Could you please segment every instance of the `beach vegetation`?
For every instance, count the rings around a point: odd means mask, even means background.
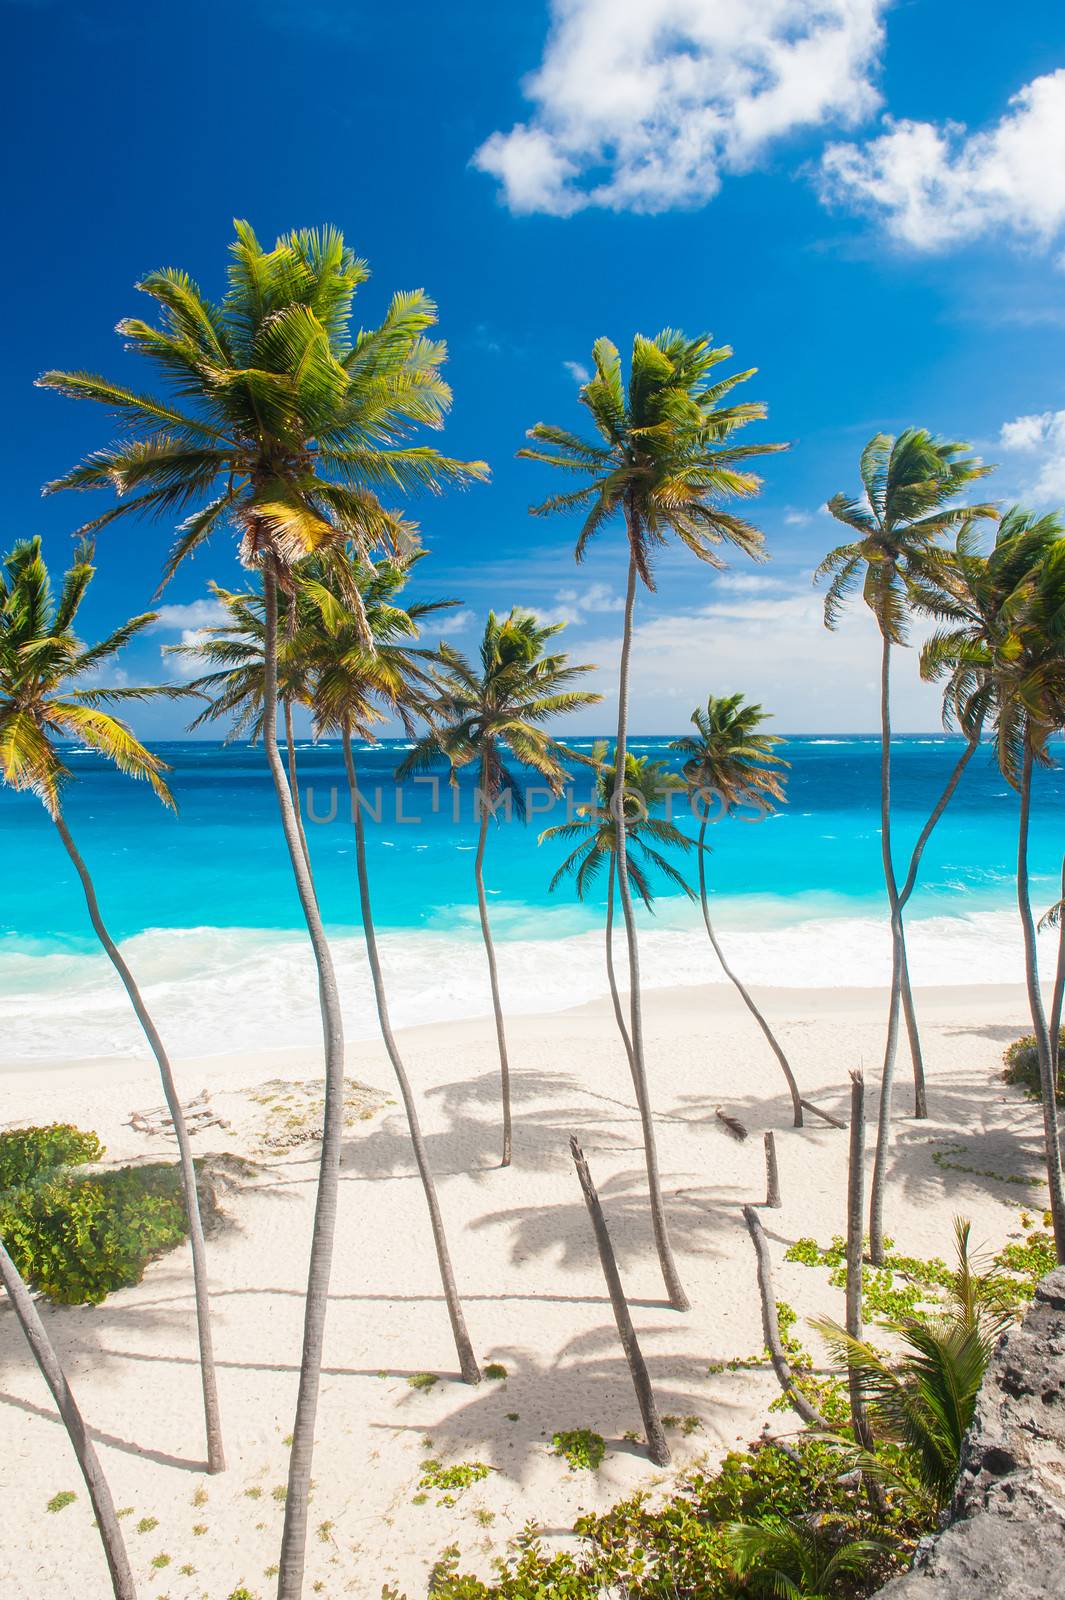
[[[434,1387],[439,1380],[439,1374],[427,1372],[417,1372],[409,1375],[407,1381],[409,1387],[416,1390],[425,1391]]]
[[[508,1375],[507,1368],[503,1364],[494,1362],[487,1364],[484,1370],[484,1376],[488,1379],[496,1381],[502,1381],[507,1379]]]
[[[1021,1088],[1029,1099],[1040,1101],[1042,1093],[1038,1044],[1034,1034],[1029,1034],[1012,1042],[1003,1053],[1004,1069],[1002,1074],[1003,1080],[1012,1086]],[[1059,1106],[1065,1106],[1065,1029],[1060,1029],[1058,1035],[1056,1097]]]
[[[427,770],[441,754],[449,761],[452,777],[464,766],[477,765],[476,807],[479,825],[474,874],[481,930],[488,966],[501,1076],[502,1128],[501,1167],[509,1166],[512,1158],[512,1116],[509,1063],[504,1017],[484,879],[484,865],[489,825],[502,805],[522,819],[525,811],[522,788],[506,760],[512,759],[540,776],[554,795],[561,794],[568,775],[561,758],[568,753],[543,727],[547,721],[598,703],[602,695],[572,686],[594,666],[572,663],[566,654],[546,650],[564,624],[541,624],[532,613],[514,607],[505,618],[488,613],[476,666],[451,645],[440,644],[436,694],[425,709],[430,728],[398,769],[398,777]]]
[[[75,1501],[78,1497],[74,1491],[66,1490],[57,1492],[47,1503],[46,1510],[51,1513],[57,1513]]]
[[[82,1165],[101,1160],[105,1150],[95,1133],[79,1129],[70,1124],[57,1123],[46,1126],[9,1129],[0,1133],[0,1191],[31,1184],[38,1177],[62,1167]]]
[[[571,1470],[584,1470],[597,1471],[605,1456],[606,1446],[602,1436],[586,1428],[557,1431],[552,1438],[552,1452],[566,1460]]]
[[[159,1525],[159,1519],[152,1516],[145,1516],[140,1519],[136,1525],[135,1531],[140,1534],[144,1534],[149,1532]]]
[[[458,1495],[474,1484],[487,1478],[493,1469],[486,1464],[478,1461],[466,1461],[445,1465],[435,1459],[428,1459],[422,1462],[418,1488],[423,1491],[435,1490],[442,1491],[436,1504],[444,1506],[454,1506]]]

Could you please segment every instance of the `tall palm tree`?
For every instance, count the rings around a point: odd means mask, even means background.
[[[1015,506],[1003,514],[992,550],[985,556],[977,546],[975,530],[966,527],[954,553],[939,553],[932,574],[941,594],[937,609],[944,625],[922,652],[922,674],[929,679],[945,678],[945,712],[967,731],[985,721],[995,729],[997,760],[1004,777],[1019,793],[1017,893],[1024,943],[1027,988],[1039,1063],[1049,1195],[1058,1259],[1065,1262],[1065,1194],[1055,1082],[1055,1055],[1040,986],[1035,926],[1029,887],[1028,842],[1034,768],[1054,764],[1048,742],[1065,724],[1065,520],[1058,514],[1035,516]]]
[[[94,574],[90,548],[84,544],[64,579],[58,599],[54,597],[39,538],[18,543],[0,565],[0,772],[7,785],[36,794],[50,817],[79,878],[94,931],[124,987],[157,1064],[177,1144],[191,1249],[209,1472],[222,1472],[225,1464],[210,1323],[206,1255],[191,1144],[169,1057],[130,969],[104,923],[89,870],[78,850],[63,814],[63,790],[72,777],[55,741],[73,738],[96,750],[125,774],[147,781],[165,805],[173,806],[173,798],[162,774],[165,768],[106,707],[184,693],[181,689],[105,688],[91,681],[156,617],[152,612],[133,617],[96,645],[85,647],[75,632],[77,616]]]
[[[955,503],[965,487],[993,469],[966,453],[968,445],[935,437],[926,430],[910,427],[896,436],[880,432],[870,439],[860,457],[861,496],[838,493],[827,502],[831,514],[858,536],[829,552],[817,569],[815,580],[830,579],[824,603],[825,626],[835,629],[846,601],[859,587],[881,633],[880,711],[881,715],[881,850],[892,932],[892,974],[888,1028],[881,1088],[880,1121],[886,1139],[890,1121],[900,1002],[905,1015],[914,1073],[915,1118],[927,1117],[927,1096],[918,1028],[910,984],[903,919],[891,845],[891,650],[907,643],[913,582],[919,580],[925,555],[945,533],[976,517],[996,515],[993,505],[962,506]]]
[[[292,563],[345,537],[362,550],[405,543],[408,527],[382,506],[377,490],[432,490],[488,475],[483,463],[460,463],[410,439],[417,426],[439,427],[451,401],[439,370],[447,349],[427,336],[436,319],[435,305],[421,292],[395,295],[378,327],[351,333],[353,294],[368,272],[335,229],[289,233],[266,251],[246,223],[239,222],[232,250],[228,294],[219,305],[208,300],[187,274],[172,268],[152,273],[138,285],[157,306],[161,326],[134,318],[118,324],[130,348],[150,361],[169,391],[156,397],[86,372],[47,372],[37,381],[46,388],[101,404],[118,420],[124,435],[48,486],[49,490],[107,488],[121,498],[89,526],[97,528],[132,510],[160,518],[185,517],[164,570],[164,580],[217,529],[228,524],[238,532],[241,560],[261,570],[264,592],[264,741],[286,842],[317,969],[323,1028],[326,1090],[321,1154],[309,1264],[302,1353],[278,1581],[278,1600],[297,1600],[302,1590],[311,1468],[337,1204],[343,1116],[344,1038],[334,966],[298,828],[277,740],[278,588],[288,586]]]
[[[756,494],[761,481],[743,465],[750,458],[782,446],[737,444],[732,436],[741,426],[766,414],[758,403],[722,403],[736,385],[752,375],[753,370],[715,380],[715,368],[732,354],[728,347],[713,348],[708,336],[692,339],[667,328],[651,339],[635,336],[628,384],[624,384],[619,353],[610,340],[598,339],[593,347],[594,377],[580,389],[579,398],[591,416],[598,438],[591,440],[554,425],[538,423],[528,433],[536,444],[518,451],[524,457],[546,463],[582,480],[575,489],[553,496],[534,509],[535,514],[586,512],[574,554],[580,562],[591,539],[613,518],[624,521],[627,549],[627,578],[619,673],[618,722],[615,757],[618,791],[611,801],[619,820],[625,815],[620,791],[626,774],[630,664],[637,583],[653,588],[653,556],[674,535],[701,561],[720,567],[716,547],[724,541],[757,558],[761,553],[764,536],[721,504],[724,500]],[[617,874],[628,948],[631,1037],[641,1105],[649,1107],[636,920],[626,862],[626,829],[619,829]],[[675,1265],[661,1191],[648,1177],[656,1248],[667,1293],[675,1309],[688,1310],[689,1302]],[[649,1111],[645,1120],[645,1145],[654,1139]],[[657,1163],[649,1150],[649,1167]]]
[[[572,876],[578,899],[583,901],[598,879],[605,862],[608,873],[605,933],[606,968],[615,1018],[635,1082],[632,1045],[621,1002],[613,956],[613,938],[618,828],[610,805],[615,785],[614,767],[607,762],[608,742],[602,739],[593,745],[592,758],[596,768],[596,790],[594,802],[577,807],[573,821],[549,827],[540,834],[538,844],[549,840],[578,841],[551,878],[548,891],[553,892]],[[627,820],[626,866],[632,889],[639,895],[648,911],[653,911],[654,894],[647,868],[652,867],[692,900],[695,892],[661,850],[674,849],[686,853],[696,847],[670,820],[652,815],[663,795],[684,787],[664,763],[628,753],[624,796]]]
[[[135,1586],[111,1491],[81,1413],[33,1298],[0,1238],[0,1278],[38,1367],[50,1390],[71,1443],[89,1495],[109,1570],[115,1600],[135,1600]]]
[[[788,765],[774,751],[781,738],[760,731],[766,718],[760,705],[745,703],[742,693],[726,697],[709,696],[706,707],[695,707],[691,719],[697,734],[672,741],[670,748],[685,755],[684,772],[693,804],[699,810],[699,877],[701,906],[708,937],[720,964],[758,1024],[784,1074],[792,1101],[794,1127],[803,1126],[803,1111],[800,1093],[787,1056],[749,991],[728,964],[711,922],[706,879],[706,833],[712,804],[719,805],[722,817],[732,815],[737,809],[753,807],[767,815],[784,796],[784,779],[780,769]]]
[[[350,572],[341,571],[345,553],[332,550],[326,559],[305,563],[299,578],[301,596],[317,616],[297,637],[305,654],[316,733],[337,732],[341,738],[355,828],[357,873],[363,929],[381,1034],[397,1080],[431,1224],[438,1266],[462,1375],[468,1383],[478,1383],[481,1375],[469,1336],[456,1283],[434,1179],[411,1086],[391,1024],[374,923],[365,845],[365,829],[352,736],[372,740],[374,728],[389,714],[398,716],[410,732],[412,714],[423,706],[431,686],[430,667],[436,653],[415,644],[424,619],[457,602],[446,601],[399,604],[400,593],[422,552],[369,564],[347,556]],[[356,610],[347,597],[356,591],[360,599]]]
[[[437,693],[427,709],[431,727],[397,771],[399,776],[424,768],[441,752],[455,769],[476,761],[480,773],[475,803],[479,812],[478,842],[474,865],[480,922],[488,966],[501,1074],[503,1168],[512,1160],[512,1116],[509,1060],[495,953],[490,924],[483,872],[489,821],[507,796],[519,816],[525,816],[522,789],[504,760],[506,753],[545,779],[557,795],[568,776],[559,759],[563,749],[543,728],[543,722],[598,702],[601,695],[565,687],[595,667],[571,664],[565,654],[545,654],[545,645],[564,625],[540,625],[533,614],[514,607],[504,619],[489,612],[481,644],[479,672],[453,647],[441,645]]]

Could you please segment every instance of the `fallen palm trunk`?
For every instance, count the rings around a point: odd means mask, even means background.
[[[824,1431],[831,1431],[829,1423],[806,1399],[797,1388],[782,1342],[772,1279],[772,1272],[767,1241],[755,1208],[749,1205],[742,1209],[756,1253],[758,1282],[760,1291],[764,1339],[779,1383],[791,1406],[804,1421]]]

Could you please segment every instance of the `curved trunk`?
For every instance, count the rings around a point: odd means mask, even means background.
[[[351,793],[355,827],[357,871],[364,936],[382,1038],[395,1074],[403,1103],[417,1166],[430,1218],[441,1281],[463,1379],[468,1383],[477,1384],[481,1376],[468,1333],[456,1285],[434,1181],[409,1080],[392,1031],[372,912],[365,848],[365,834],[349,728],[343,730],[344,759]]]
[[[125,989],[158,1067],[164,1096],[175,1133],[191,1250],[209,1473],[223,1472],[225,1465],[210,1320],[206,1255],[193,1158],[184,1115],[168,1056],[130,970],[102,920],[92,879],[77,849],[61,812],[57,810],[52,819],[80,880],[93,929]]]
[[[326,1318],[337,1212],[344,1101],[344,1041],[341,1009],[332,957],[320,915],[310,871],[300,841],[293,803],[278,746],[277,731],[277,579],[270,557],[264,567],[265,630],[264,673],[264,741],[289,856],[317,970],[324,1045],[325,1089],[322,1143],[309,1264],[299,1382],[291,1448],[278,1581],[278,1600],[300,1600],[303,1585],[309,1493]]]
[[[881,1081],[876,1149],[870,1194],[870,1254],[874,1264],[881,1264],[883,1252],[882,1212],[892,1109],[892,1100],[900,1005],[904,974],[904,946],[901,911],[891,852],[890,820],[890,638],[883,632],[881,675],[881,774],[880,778],[882,861],[889,903],[892,946],[892,970],[888,1026]]]
[[[286,698],[283,702],[283,711],[289,783],[297,831],[302,852],[309,872],[312,872],[308,846],[303,821],[299,793],[291,701]]]
[[[115,1600],[136,1600],[136,1593],[128,1558],[109,1486],[58,1357],[45,1329],[33,1299],[4,1245],[0,1239],[0,1276],[31,1351],[53,1397],[72,1446],[87,1489],[110,1573]]]
[[[650,1206],[655,1243],[666,1292],[673,1307],[681,1312],[690,1308],[673,1256],[661,1188],[654,1128],[650,1109],[645,1060],[637,931],[627,867],[627,845],[624,801],[627,737],[629,668],[631,652],[637,573],[634,550],[633,510],[626,508],[630,547],[619,681],[618,728],[615,755],[615,784],[611,804],[615,816],[617,845],[617,877],[627,938],[630,999],[631,1070],[642,1126]]]
[[[1030,736],[1026,735],[1021,782],[1018,840],[1017,892],[1024,939],[1026,978],[1030,1008],[1038,1054],[1044,1127],[1047,1179],[1058,1264],[1065,1263],[1065,1189],[1063,1185],[1062,1162],[1057,1110],[1056,1087],[1049,1033],[1039,981],[1036,930],[1031,906],[1028,870],[1028,843],[1033,765],[1033,755]]]
[[[501,1167],[510,1166],[512,1158],[512,1122],[510,1072],[504,1022],[499,989],[497,968],[484,884],[483,867],[487,838],[489,811],[485,801],[485,767],[482,761],[480,799],[481,815],[475,863],[475,877],[481,930],[487,958],[500,1064],[503,1133]]]
[[[1065,999],[1065,904],[1063,904],[1059,920],[1059,936],[1055,978],[1050,1019],[1050,1048],[1054,1080],[1057,1084],[1060,1055],[1060,1042],[1063,1006]],[[1061,898],[1065,903],[1065,858],[1063,858],[1061,885]]]
[[[615,856],[611,851],[608,881],[608,892],[605,937],[606,963],[610,993],[615,1017],[629,1063],[631,1073],[633,1069],[632,1046],[625,1020],[618,987],[613,957],[613,934],[615,871]]]
[[[786,1080],[792,1103],[794,1127],[803,1127],[803,1109],[798,1085],[786,1056],[765,1018],[742,982],[730,967],[715,934],[710,917],[705,866],[705,837],[708,818],[703,814],[698,839],[698,857],[700,898],[704,922],[710,942],[721,967],[740,995],[745,1005],[758,1024],[766,1040],[777,1059]]]

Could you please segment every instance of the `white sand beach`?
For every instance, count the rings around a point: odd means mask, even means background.
[[[764,1198],[763,1129],[776,1130],[784,1207],[763,1213],[777,1271],[777,1292],[805,1317],[843,1310],[822,1271],[782,1262],[788,1243],[811,1234],[824,1242],[844,1228],[845,1134],[816,1120],[794,1131],[776,1063],[734,994],[718,986],[652,991],[646,997],[648,1059],[674,1247],[694,1308],[681,1316],[664,1303],[650,1235],[639,1126],[627,1070],[606,1001],[511,1022],[515,1107],[514,1168],[499,1169],[498,1080],[493,1033],[484,1020],[411,1028],[402,1039],[423,1115],[471,1333],[480,1359],[504,1365],[508,1377],[470,1388],[459,1382],[423,1204],[398,1103],[352,1121],[346,1140],[314,1470],[307,1592],[377,1599],[385,1582],[416,1600],[441,1549],[457,1543],[464,1566],[483,1572],[530,1520],[556,1540],[580,1513],[668,1479],[625,1434],[641,1427],[566,1141],[578,1132],[598,1183],[662,1413],[699,1418],[698,1430],[670,1432],[675,1471],[757,1437],[776,1389],[767,1371],[708,1372],[711,1366],[758,1352],[762,1342],[753,1253],[739,1207]],[[289,1050],[177,1063],[183,1099],[203,1091],[230,1126],[196,1134],[197,1152],[232,1151],[257,1163],[224,1197],[224,1223],[209,1240],[212,1305],[228,1459],[224,1476],[205,1476],[189,1252],[179,1249],[150,1266],[141,1285],[112,1295],[100,1308],[41,1308],[97,1443],[118,1507],[143,1595],[222,1600],[239,1584],[264,1597],[272,1594],[293,1411],[318,1145],[264,1149],[265,1118],[286,1116],[276,1083],[320,1077],[316,1054]],[[1018,987],[919,990],[929,1080],[930,1120],[911,1121],[908,1054],[900,1048],[897,1127],[887,1205],[889,1231],[907,1253],[949,1255],[954,1214],[972,1218],[975,1242],[997,1247],[1019,1232],[1019,1209],[1041,1205],[1044,1189],[1003,1181],[1040,1172],[1041,1111],[1000,1082],[1002,1048],[1025,1029],[1025,997]],[[6,1600],[93,1600],[107,1591],[106,1569],[72,1451],[8,1306],[0,1308],[0,1460],[3,1466],[0,1590]],[[67,1120],[99,1131],[111,1162],[163,1155],[169,1142],[130,1127],[130,1112],[159,1104],[158,1078],[147,1060],[44,1065],[1,1075],[5,1125]],[[763,990],[759,995],[790,1053],[804,1094],[845,1115],[849,1070],[862,1064],[877,1087],[886,998],[881,990]],[[431,1455],[447,1463],[474,1459],[494,1469],[448,1507],[435,1490],[416,1504],[421,1461]],[[604,1435],[609,1451],[599,1473],[571,1472],[549,1449],[554,1431],[587,1427]],[[391,1073],[380,1045],[351,1045],[349,1075],[392,1099]],[[743,1120],[752,1136],[738,1144],[715,1119],[716,1106]],[[49,1515],[48,1499],[70,1488],[77,1501]],[[436,1386],[419,1392],[408,1377],[437,1372]]]

